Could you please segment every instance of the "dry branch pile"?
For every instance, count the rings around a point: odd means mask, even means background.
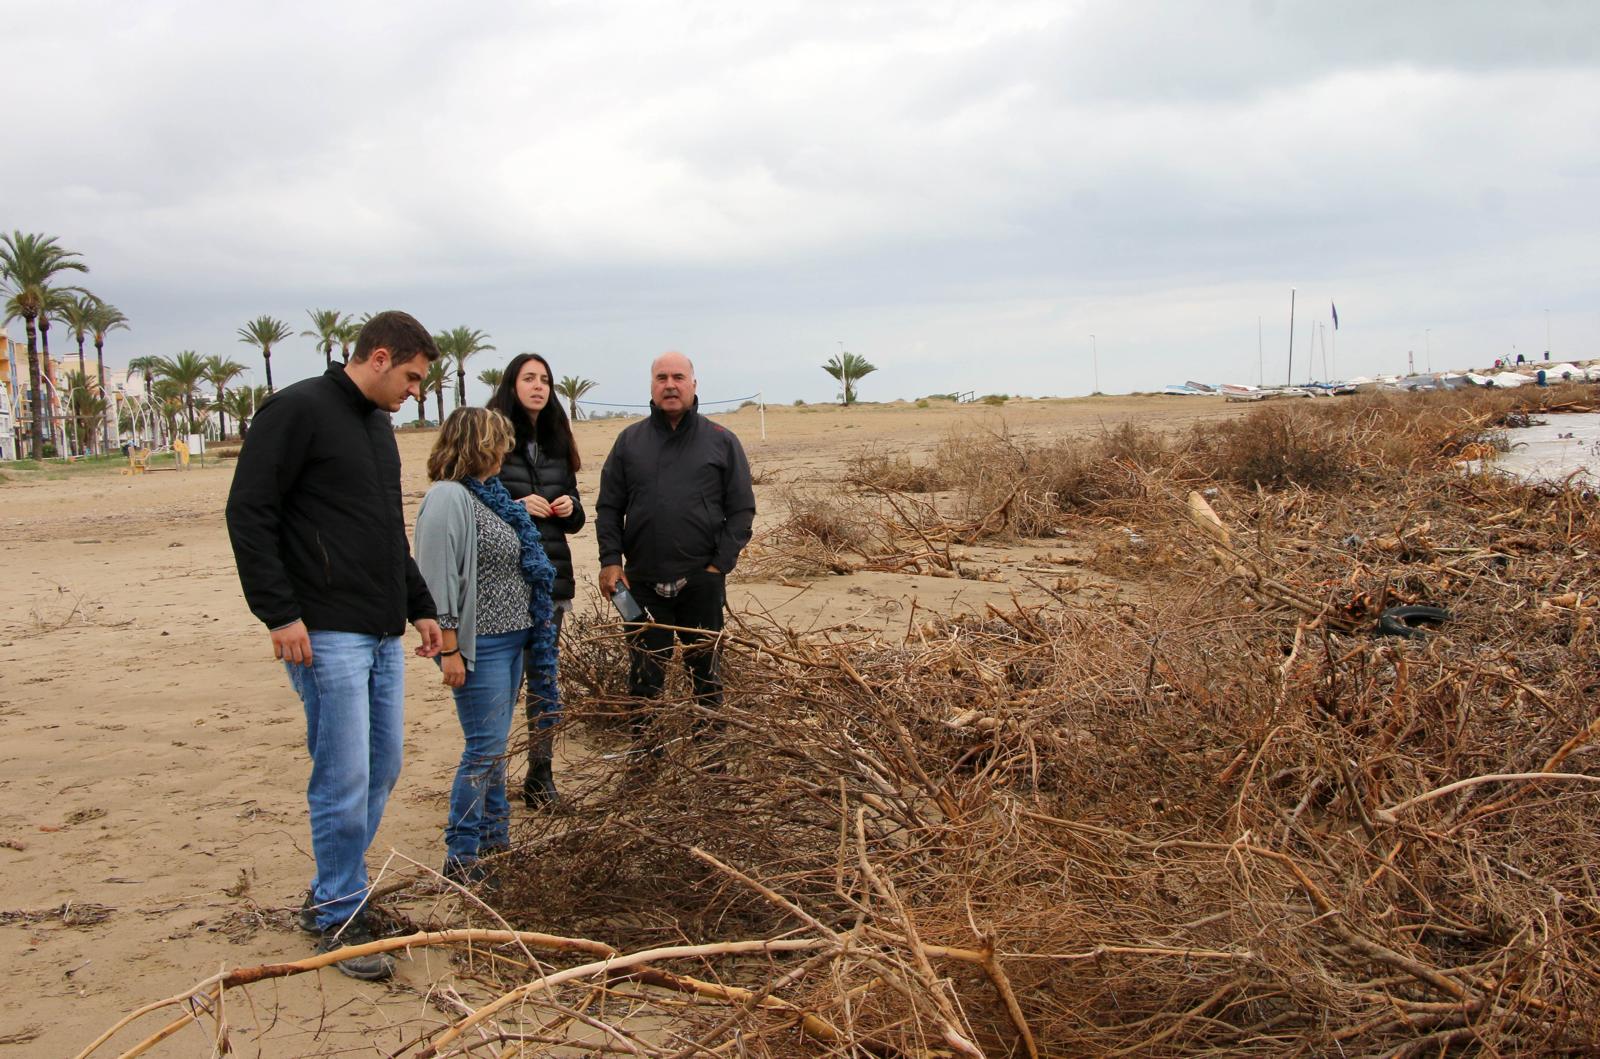
[[[1596,877],[1600,663],[1592,589],[1600,578],[1600,518],[1590,497],[1462,474],[1450,461],[1521,407],[1496,394],[1475,406],[1430,400],[1358,402],[1305,424],[1269,415],[1179,445],[1124,436],[1131,448],[1104,468],[1079,460],[1091,492],[1061,493],[1021,454],[959,524],[970,529],[1006,494],[1059,525],[1080,510],[1125,521],[1180,558],[1155,573],[1147,603],[1112,609],[1027,604],[964,619],[930,618],[897,644],[733,623],[727,638],[728,705],[713,717],[670,695],[651,731],[668,746],[660,759],[629,755],[621,641],[603,624],[582,629],[563,661],[571,714],[597,748],[566,814],[533,819],[502,864],[494,907],[513,928],[581,934],[582,956],[527,955],[543,936],[499,937],[511,961],[473,961],[501,994],[403,1054],[540,1055],[581,1019],[604,1028],[599,1048],[641,1055],[1282,1055],[1592,1054],[1600,1045],[1600,894]],[[1381,610],[1398,603],[1435,603],[1452,615],[1436,635],[1377,638]],[[1262,469],[1274,443],[1293,473],[1274,479]],[[1334,453],[1325,460],[1294,463],[1305,450]]]

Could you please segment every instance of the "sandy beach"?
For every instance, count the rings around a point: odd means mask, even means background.
[[[19,473],[0,485],[0,530],[6,557],[0,624],[0,946],[11,982],[0,1002],[0,1055],[69,1056],[140,1004],[175,994],[217,970],[306,957],[313,947],[291,922],[311,867],[303,788],[308,769],[301,708],[240,593],[221,515],[234,465],[228,462],[131,478],[107,470]],[[742,437],[759,482],[757,538],[785,514],[781,498],[790,486],[827,491],[851,456],[867,449],[917,456],[953,431],[1005,431],[1036,436],[1087,434],[1125,422],[1178,430],[1199,419],[1238,415],[1243,407],[1208,398],[1120,397],[965,405],[768,408],[764,442],[754,406],[718,418]],[[445,956],[419,953],[385,986],[363,985],[329,972],[266,983],[228,1001],[239,1055],[382,1054],[420,1021],[438,1022],[429,992],[450,987],[453,968]],[[985,580],[865,572],[807,581],[733,579],[729,605],[800,629],[845,622],[894,636],[914,607],[953,612],[1040,594],[1026,569],[1042,549],[1073,549],[1071,539],[967,550]],[[408,661],[406,766],[369,860],[372,869],[440,862],[447,789],[461,741],[448,694],[430,663]],[[583,497],[594,497],[605,452],[624,420],[579,423]],[[409,519],[426,488],[423,465],[432,432],[400,433]],[[591,530],[575,538],[580,607],[592,606],[597,567]],[[149,1054],[202,1055],[207,1046],[192,1027]],[[449,924],[449,905],[408,905],[416,921]],[[1080,591],[1113,595],[1126,589],[1089,574]],[[166,1021],[158,1015],[139,1026],[150,1033]]]

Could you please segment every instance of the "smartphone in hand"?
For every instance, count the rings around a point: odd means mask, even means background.
[[[624,621],[631,622],[638,622],[646,617],[643,607],[634,598],[628,588],[620,584],[612,596],[612,602]]]

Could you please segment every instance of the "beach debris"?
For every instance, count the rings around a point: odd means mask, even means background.
[[[1434,606],[1409,604],[1386,608],[1379,615],[1377,630],[1378,635],[1414,638],[1426,635],[1430,628],[1436,628],[1451,620],[1450,611]]]
[[[69,900],[60,905],[42,909],[26,910],[0,910],[0,924],[25,923],[34,924],[58,920],[63,926],[74,927],[93,925],[104,921],[116,910],[112,907],[88,902],[77,902]]]

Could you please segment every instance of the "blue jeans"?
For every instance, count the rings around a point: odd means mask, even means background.
[[[510,726],[523,678],[523,655],[531,630],[521,630],[512,633],[477,637],[474,664],[463,687],[452,689],[465,744],[451,792],[448,823],[445,832],[447,863],[468,864],[477,859],[482,848],[508,846],[510,810],[505,791],[506,755]]]
[[[339,926],[361,910],[369,890],[365,854],[379,827],[387,801],[401,770],[403,730],[403,649],[400,637],[345,632],[310,630],[313,662],[310,666],[285,663],[292,683],[304,704],[312,768],[307,791],[316,873],[310,886],[320,928]]]

